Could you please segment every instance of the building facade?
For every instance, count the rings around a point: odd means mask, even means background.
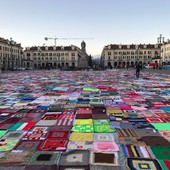
[[[70,67],[79,68],[88,68],[89,57],[86,52],[85,47],[86,46],[85,42],[82,42],[81,47],[82,45],[81,49],[76,46],[73,45],[69,46],[41,46],[29,47],[25,48],[24,53],[24,67],[27,68],[35,68],[33,69],[40,68],[44,68],[48,67],[53,68],[66,68]],[[83,64],[82,62],[83,60]]]
[[[170,41],[168,38],[167,42],[163,42],[161,46],[161,55],[162,61],[164,64],[169,63],[170,63]]]
[[[132,67],[138,62],[140,62],[143,64],[147,64],[151,63],[153,59],[158,58],[160,58],[160,54],[161,52],[160,48],[160,44],[145,44],[133,45],[135,44],[128,45],[116,44],[112,44],[104,47],[103,51],[102,51],[100,63],[101,63],[102,68],[109,68],[123,66],[129,65],[127,66]],[[156,62],[158,62],[157,60]]]
[[[23,47],[22,49],[21,44],[14,42],[11,38],[10,40],[6,39],[0,37],[0,69],[4,68],[6,70],[11,70],[19,68],[23,67],[22,66],[22,55]]]

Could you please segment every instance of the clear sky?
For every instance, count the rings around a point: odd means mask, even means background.
[[[54,41],[50,40],[45,42],[44,37],[71,38],[95,38],[93,39],[85,39],[87,54],[100,55],[104,46],[110,44],[123,44],[156,43],[159,36],[162,33],[165,39],[170,39],[170,0],[0,0],[0,37],[7,39],[12,38],[24,47],[47,44],[45,45],[54,45]],[[72,40],[70,39],[65,40],[57,39],[57,45],[69,45],[73,44],[79,47],[83,39]]]

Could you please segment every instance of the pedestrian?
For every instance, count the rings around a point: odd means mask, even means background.
[[[140,63],[137,63],[135,67],[136,71],[136,78],[139,79],[140,71],[142,68]]]
[[[128,71],[129,67],[129,64],[127,64],[126,68]]]

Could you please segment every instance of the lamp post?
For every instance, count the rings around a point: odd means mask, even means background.
[[[41,56],[41,53],[42,51],[40,47],[38,47],[37,51],[38,49],[38,61],[39,59],[40,58],[40,64],[41,62],[40,67],[42,67],[42,59],[40,57]]]
[[[163,51],[161,49],[161,45],[164,44],[164,36],[163,38],[161,33],[160,35],[157,39],[158,47],[158,49],[160,44],[160,65],[162,65],[162,59],[161,52],[163,56]]]
[[[8,40],[8,45],[10,45],[10,58],[11,62],[10,63],[12,72],[14,69],[14,62],[15,58],[14,58],[12,46],[14,46],[16,44],[12,39],[11,37],[9,42]]]

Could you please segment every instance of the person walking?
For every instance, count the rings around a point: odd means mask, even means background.
[[[127,64],[126,67],[127,71],[129,68],[129,64]]]
[[[136,71],[136,78],[139,79],[140,71],[142,68],[140,63],[137,63],[135,67]]]

